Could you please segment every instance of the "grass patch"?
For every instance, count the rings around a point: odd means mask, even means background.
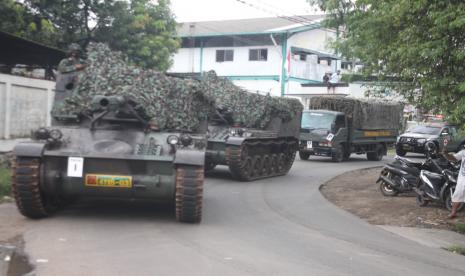
[[[0,200],[5,196],[10,196],[11,194],[11,176],[10,169],[3,165],[0,165]]]
[[[455,230],[460,233],[463,234],[465,234],[465,223],[455,223]]]
[[[451,252],[456,254],[465,255],[465,247],[459,246],[450,246],[452,247],[444,248],[447,250]]]

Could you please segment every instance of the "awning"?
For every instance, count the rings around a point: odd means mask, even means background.
[[[56,66],[65,56],[65,52],[61,50],[18,37],[8,33],[0,31],[0,64],[15,65],[15,64],[36,65],[43,67]]]

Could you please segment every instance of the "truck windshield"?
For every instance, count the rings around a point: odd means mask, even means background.
[[[315,112],[304,112],[302,116],[302,119],[301,128],[310,129],[331,129],[331,125],[334,121],[336,115],[332,114]]]
[[[427,126],[419,125],[417,126],[416,126],[411,129],[409,129],[409,132],[414,133],[424,134],[435,135],[439,135],[441,128],[439,127],[431,126]]]

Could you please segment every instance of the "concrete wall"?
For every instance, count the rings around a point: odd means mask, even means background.
[[[7,139],[17,137],[29,136],[31,130],[35,129],[42,126],[48,126],[52,123],[50,113],[53,102],[55,82],[8,75],[0,74],[0,139]]]

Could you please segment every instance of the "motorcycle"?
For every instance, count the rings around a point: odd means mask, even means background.
[[[437,160],[427,157],[431,160],[431,164],[436,168],[436,172],[425,170],[421,170],[419,180],[418,186],[413,188],[417,195],[416,201],[419,206],[426,206],[429,202],[434,201],[440,203],[450,211],[452,208],[452,203],[451,199],[456,187],[458,174],[461,165],[458,163],[448,161],[450,168],[444,169],[438,164]],[[465,204],[461,204],[458,210],[461,210]]]
[[[384,196],[395,196],[400,193],[404,193],[412,191],[414,187],[418,185],[421,170],[441,172],[442,170],[433,165],[432,159],[437,158],[436,155],[429,155],[427,159],[423,162],[414,162],[406,158],[395,156],[393,162],[384,166],[376,183],[379,184],[379,189]],[[447,167],[447,165],[440,161],[438,162],[441,167]]]

